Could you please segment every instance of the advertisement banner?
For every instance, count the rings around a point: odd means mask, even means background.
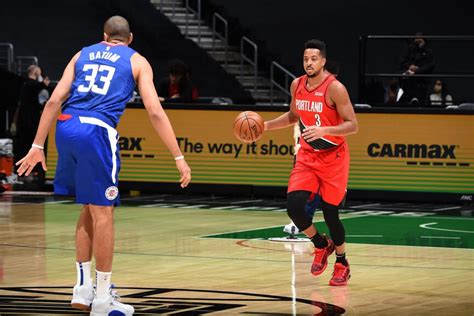
[[[358,189],[458,193],[474,193],[474,115],[407,114],[379,113],[361,113],[357,115],[359,123],[359,133],[347,138],[350,147],[351,157],[351,165],[349,181],[349,188]]]
[[[474,193],[474,115],[397,114],[379,113],[358,113],[359,133],[347,137],[351,155],[351,166],[349,182],[349,189],[413,191],[464,193]],[[257,143],[247,144],[238,141],[233,134],[233,122],[239,111],[192,109],[166,109],[172,123],[181,149],[192,169],[193,183],[254,185],[261,186],[286,186],[293,162],[293,128],[266,132]],[[120,181],[155,182],[177,182],[179,177],[175,162],[152,127],[146,110],[129,108],[125,112],[118,127],[121,161]],[[48,149],[48,177],[53,179],[57,158],[53,130],[49,138]],[[261,116],[266,120],[280,116],[282,112],[262,112]]]

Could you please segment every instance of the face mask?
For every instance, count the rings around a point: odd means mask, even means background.
[[[43,80],[43,78],[40,74],[37,78],[38,83],[39,82],[42,82]]]

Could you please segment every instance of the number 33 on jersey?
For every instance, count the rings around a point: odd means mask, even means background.
[[[124,45],[101,42],[82,49],[75,65],[75,80],[72,86],[70,95],[63,106],[77,110],[94,111],[99,112],[117,123],[120,116],[124,109],[124,104],[132,98],[135,85],[130,59],[135,52],[134,50]]]
[[[90,64],[84,64],[82,71],[86,72],[91,71],[90,75],[85,75],[84,80],[89,84],[86,86],[82,84],[78,86],[78,91],[84,93],[91,91],[102,95],[106,95],[110,86],[113,77],[115,72],[115,68],[111,66],[106,65]],[[97,85],[97,79],[102,82],[102,86]],[[100,76],[97,78],[98,74]]]

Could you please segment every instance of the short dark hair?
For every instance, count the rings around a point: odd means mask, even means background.
[[[178,59],[173,59],[175,60],[170,61],[168,68],[169,74],[175,75],[178,76],[185,77],[189,70],[187,66],[182,60]]]
[[[321,56],[326,57],[326,45],[323,41],[315,39],[311,39],[307,41],[306,42],[304,47],[305,51],[307,49],[318,49],[320,52]]]
[[[111,17],[105,22],[104,27],[104,33],[105,33],[112,39],[128,40],[130,36],[130,29],[128,21],[124,18],[120,16],[116,15]]]

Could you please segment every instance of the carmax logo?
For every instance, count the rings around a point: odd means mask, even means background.
[[[142,153],[143,151],[142,144],[145,140],[145,138],[139,137],[121,137],[118,141],[120,151],[126,151],[129,153],[121,153],[120,157],[127,158],[155,158],[155,154]]]
[[[456,145],[433,144],[429,145],[423,144],[384,144],[372,143],[367,147],[367,152],[370,157],[379,157],[402,158],[421,158],[456,159],[455,151]]]
[[[144,139],[141,137],[120,137],[119,142],[118,140],[120,150],[135,151],[142,151],[142,148],[141,143]]]

